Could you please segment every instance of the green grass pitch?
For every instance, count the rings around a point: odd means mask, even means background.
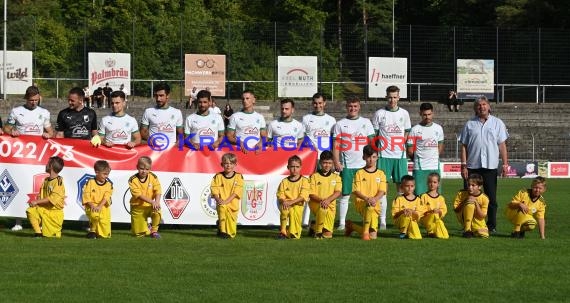
[[[63,239],[34,239],[29,225],[21,232],[9,232],[12,219],[0,218],[0,272],[3,278],[0,284],[0,301],[8,302],[367,302],[568,302],[570,293],[569,281],[570,261],[570,210],[568,180],[549,179],[545,196],[547,203],[546,240],[540,240],[537,231],[530,232],[524,240],[509,239],[511,227],[504,218],[505,205],[518,189],[529,186],[531,180],[501,179],[498,188],[499,211],[498,232],[489,239],[464,239],[460,237],[460,228],[452,212],[444,219],[452,237],[448,240],[426,239],[418,241],[397,239],[397,231],[391,226],[375,241],[363,241],[338,235],[332,240],[316,240],[305,236],[300,240],[276,241],[277,229],[262,227],[239,227],[236,240],[216,239],[214,227],[184,226],[163,226],[160,240],[131,238],[126,225],[114,225],[113,238],[108,240],[86,240],[78,222],[65,222]],[[460,180],[443,180],[443,190],[449,209],[456,191],[461,185]],[[350,205],[349,219],[360,220]],[[390,189],[389,202],[393,197],[393,185]]]

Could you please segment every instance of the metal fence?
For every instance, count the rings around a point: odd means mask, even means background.
[[[553,29],[520,29],[473,27],[443,27],[400,25],[395,29],[394,45],[392,45],[392,33],[385,30],[388,26],[363,25],[359,24],[329,25],[267,23],[261,24],[214,24],[207,26],[196,26],[184,15],[160,24],[146,24],[136,20],[113,20],[93,22],[84,19],[71,26],[65,40],[55,40],[52,30],[43,19],[24,17],[8,22],[8,50],[28,50],[34,52],[34,73],[44,94],[54,96],[71,85],[83,85],[87,76],[88,52],[126,52],[132,55],[132,78],[137,79],[133,85],[133,95],[146,95],[150,88],[151,79],[169,79],[182,84],[185,53],[217,53],[227,55],[228,99],[237,97],[245,85],[265,99],[276,99],[277,55],[303,55],[318,56],[320,90],[334,97],[342,98],[346,94],[366,95],[367,58],[371,56],[391,57],[394,49],[395,57],[408,57],[409,98],[413,100],[436,100],[441,98],[449,88],[453,87],[456,79],[456,59],[495,59],[496,95],[500,101],[535,102],[565,102],[570,92],[570,59],[568,55],[570,48],[569,31]],[[49,79],[75,79],[58,81]]]

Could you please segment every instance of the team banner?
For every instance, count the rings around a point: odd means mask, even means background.
[[[103,87],[108,83],[113,90],[121,90],[128,95],[131,90],[130,84],[131,80],[131,57],[129,53],[96,53],[90,52],[88,56],[89,66],[89,88],[92,93],[99,87]]]
[[[462,99],[467,98],[477,98],[484,95],[489,99],[494,99],[494,60],[478,59],[457,59],[457,88],[458,98]]]
[[[278,97],[287,97],[291,98],[296,97],[311,97],[318,91],[317,82],[317,56],[278,56]]]
[[[218,96],[222,97],[226,95],[226,55],[200,54],[185,54],[185,95],[190,96],[192,89],[196,87],[196,91],[207,90],[211,92],[213,96]]]
[[[368,75],[369,97],[374,98],[382,98],[386,97],[386,87],[393,85],[400,87],[400,98],[407,98],[407,58],[379,57],[369,57],[369,66]]]
[[[6,56],[6,71],[3,70],[3,51],[0,51],[0,68],[1,72],[0,83],[0,90],[4,92],[4,77],[6,77],[6,94],[25,94],[26,89],[33,84],[32,79],[33,76],[32,51],[7,51]]]
[[[112,168],[109,179],[113,184],[112,207],[111,205],[112,222],[130,222],[130,201],[131,196],[128,185],[128,179],[136,173],[136,165],[139,157],[148,155],[153,161],[152,170],[158,177],[161,183],[163,195],[161,201],[163,222],[170,224],[201,224],[214,225],[217,218],[215,201],[210,196],[210,183],[215,173],[222,171],[221,162],[222,155],[227,152],[234,152],[238,159],[236,170],[244,175],[244,188],[241,199],[238,223],[244,225],[278,225],[280,221],[276,193],[280,181],[288,175],[287,159],[296,153],[302,160],[302,175],[309,176],[316,166],[317,153],[308,149],[300,151],[267,150],[257,154],[251,150],[247,155],[239,151],[232,151],[229,146],[220,150],[206,152],[191,150],[185,147],[174,146],[164,151],[153,151],[147,146],[139,146],[130,150],[123,147],[92,147],[88,141],[67,139],[45,140],[40,137],[23,136],[16,138],[0,135],[0,216],[24,217],[28,202],[36,198],[43,180],[48,176],[45,172],[45,166],[50,156],[59,156],[64,159],[65,167],[60,174],[64,180],[66,195],[66,205],[64,210],[65,220],[87,220],[82,203],[82,190],[88,179],[94,177],[93,163],[101,158],[107,160]]]

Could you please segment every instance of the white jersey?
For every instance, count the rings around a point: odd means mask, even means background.
[[[51,128],[50,118],[50,114],[48,110],[39,106],[32,110],[27,109],[25,106],[19,106],[12,109],[9,115],[7,120],[7,124],[15,127],[18,132],[22,135],[42,136],[45,128]]]
[[[194,136],[190,139],[194,143],[203,143],[200,145],[205,146],[215,142],[219,138],[219,133],[223,133],[225,128],[223,120],[221,116],[210,111],[209,111],[207,115],[201,115],[197,113],[194,113],[188,116],[185,121],[184,132],[186,136],[191,134]]]
[[[363,149],[367,144],[365,143],[368,137],[374,136],[374,130],[370,119],[359,117],[354,119],[344,118],[335,124],[333,129],[333,133],[335,140],[339,140],[340,145],[340,162],[343,164],[344,168],[355,169],[361,168],[365,166],[365,160],[363,160]]]
[[[222,114],[220,108],[216,106],[214,107],[210,107],[209,112],[216,114],[222,115],[220,114]]]
[[[411,128],[411,123],[408,111],[399,107],[394,112],[385,108],[378,110],[375,114],[373,121],[374,128],[379,138],[376,138],[377,143],[381,151],[380,157],[385,158],[392,158],[401,159],[406,158],[405,146],[406,142],[405,137],[405,131],[409,132]]]
[[[310,139],[312,143],[314,148],[318,150],[319,153],[325,150],[331,150],[332,134],[333,128],[336,122],[335,118],[327,114],[319,115],[312,114],[308,114],[303,117],[302,122],[305,131],[305,135]]]
[[[100,136],[104,136],[106,141],[108,141],[114,144],[126,144],[131,142],[132,134],[138,132],[138,125],[136,119],[131,116],[127,114],[120,116],[116,116],[113,114],[102,118],[100,123],[98,132]]]
[[[230,118],[228,126],[228,130],[235,131],[237,138],[238,142],[245,142],[250,149],[256,148],[255,146],[259,141],[261,139],[260,132],[266,128],[266,123],[264,117],[260,114],[255,111],[251,113],[246,113],[241,111],[233,114]]]
[[[145,110],[141,120],[141,127],[147,127],[149,130],[149,135],[157,133],[163,133],[169,138],[170,142],[177,142],[177,134],[176,129],[183,127],[183,118],[182,114],[180,110],[170,106],[166,108],[158,108],[156,107],[148,108]]]
[[[298,148],[297,144],[297,140],[302,140],[304,136],[304,132],[303,125],[298,121],[294,119],[290,121],[283,121],[279,119],[271,121],[267,129],[268,139],[272,139],[276,147],[280,149],[284,147],[289,148]]]
[[[408,136],[407,146],[415,145],[414,158],[414,170],[435,170],[439,169],[439,154],[438,145],[444,142],[444,133],[442,128],[438,123],[433,123],[428,126],[416,125],[412,128]]]

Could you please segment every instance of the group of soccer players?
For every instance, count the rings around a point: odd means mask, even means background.
[[[28,88],[25,95],[26,104],[13,108],[2,130],[11,136],[34,135],[45,137],[88,139],[95,145],[133,147],[147,141],[154,134],[160,133],[167,136],[170,142],[176,142],[184,133],[194,148],[204,148],[200,145],[207,141],[210,147],[217,148],[224,139],[239,146],[242,152],[261,152],[266,145],[282,148],[301,145],[307,138],[322,156],[323,150],[331,150],[332,171],[339,174],[342,185],[336,198],[316,196],[327,202],[318,201],[321,208],[335,209],[338,199],[339,217],[338,230],[344,230],[348,234],[357,229],[356,224],[346,220],[349,202],[352,198],[366,228],[360,231],[363,239],[372,239],[377,231],[386,229],[387,189],[379,184],[387,184],[389,178],[396,183],[400,192],[392,207],[392,217],[403,238],[418,238],[413,222],[440,222],[445,215],[445,202],[436,202],[441,206],[432,207],[439,195],[432,185],[436,175],[439,187],[439,155],[443,150],[443,128],[433,121],[433,106],[424,102],[420,107],[421,122],[412,128],[409,113],[398,105],[400,91],[395,85],[387,88],[387,105],[376,112],[372,120],[360,116],[360,100],[354,96],[346,99],[346,117],[338,121],[333,117],[325,113],[326,99],[322,94],[314,94],[312,102],[313,112],[304,116],[301,123],[293,118],[295,103],[290,99],[281,100],[279,118],[266,125],[264,116],[254,110],[256,99],[252,91],[244,91],[242,95],[242,110],[233,114],[226,129],[220,115],[211,109],[211,93],[205,89],[197,93],[197,111],[183,120],[181,111],[169,105],[170,87],[165,83],[158,83],[154,88],[155,106],[145,110],[139,127],[136,119],[126,113],[126,95],[121,91],[114,91],[111,95],[112,114],[103,117],[98,125],[95,112],[83,104],[84,92],[80,87],[69,90],[68,99],[69,107],[59,112],[54,134],[50,121],[50,112],[38,106],[40,95],[36,87]],[[488,236],[485,220],[488,203],[484,193],[475,189],[485,182],[476,175],[467,177],[465,197],[454,203],[454,210],[463,228],[463,237]],[[519,237],[538,224],[541,236],[544,237],[544,213],[545,205],[542,195],[546,183],[538,180],[528,192],[528,200],[520,195],[508,205],[509,217],[514,224],[513,237]],[[363,169],[369,174],[384,174],[374,177],[378,189],[368,197],[357,190],[363,176],[357,173]],[[311,207],[308,196],[302,204],[297,202],[286,206],[288,199],[281,196],[282,209],[289,209],[291,205],[300,205],[304,212],[298,223],[309,225],[310,209],[318,216],[318,207]],[[441,237],[447,233],[439,223],[425,224],[428,236]],[[309,228],[326,237],[333,234],[331,226],[322,233],[324,223],[315,221]],[[287,237],[298,234],[298,230],[288,232],[283,226],[283,222],[291,224],[291,216],[283,216],[280,236]],[[236,231],[227,226],[221,229],[228,216],[218,221],[220,234],[234,236]],[[414,160],[413,178],[407,175],[408,157]],[[420,195],[431,192],[431,199],[415,201]],[[533,217],[534,223],[526,216],[513,215],[512,211]],[[368,155],[363,152],[363,145],[368,145]],[[427,219],[421,219],[426,214],[436,214]],[[377,219],[367,211],[377,212]],[[14,230],[21,229],[21,225],[17,223]],[[288,165],[290,170],[293,165],[290,158]],[[410,192],[410,181],[414,183]],[[534,191],[535,184],[540,188]]]

